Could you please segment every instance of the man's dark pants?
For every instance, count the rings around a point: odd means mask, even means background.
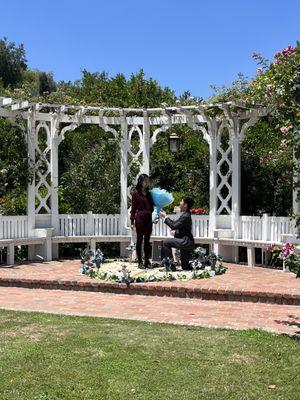
[[[172,252],[172,248],[175,248],[180,249],[181,257],[181,265],[183,270],[189,270],[190,268],[189,262],[191,258],[191,254],[194,247],[194,242],[185,236],[184,238],[172,238],[163,240],[162,244],[161,255],[161,259],[166,258],[164,257],[173,258]]]

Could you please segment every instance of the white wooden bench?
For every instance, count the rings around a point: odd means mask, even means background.
[[[37,244],[44,245],[46,244],[46,238],[22,238],[18,239],[1,239],[0,242],[0,249],[7,248],[7,264],[10,265],[14,265],[15,261],[15,246],[28,245],[33,245]]]
[[[255,264],[255,248],[259,248],[263,250],[265,250],[270,246],[274,244],[276,245],[280,245],[282,243],[275,243],[270,241],[254,240],[237,239],[225,238],[223,239],[221,238],[213,240],[215,244],[218,244],[230,246],[233,246],[236,252],[238,252],[238,248],[241,247],[246,247],[247,249],[247,262],[248,266],[254,266]],[[238,254],[236,253],[235,261],[238,262]]]

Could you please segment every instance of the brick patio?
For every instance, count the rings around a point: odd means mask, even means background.
[[[40,263],[28,263],[10,268],[0,268],[0,286],[6,286],[35,288],[109,292],[115,293],[196,298],[210,300],[256,302],[272,303],[294,305],[300,305],[300,279],[296,279],[294,274],[272,269],[259,267],[251,267],[234,264],[225,264],[228,268],[227,272],[223,275],[207,279],[193,280],[182,282],[178,281],[145,283],[132,283],[128,289],[125,285],[90,278],[78,272],[81,265],[79,260],[65,260]]]
[[[214,328],[245,329],[256,328],[280,334],[286,334],[300,337],[300,307],[284,305],[259,303],[222,301],[151,296],[133,296],[126,294],[121,294],[58,290],[33,289],[9,287],[0,287],[0,308],[12,310],[33,311],[71,315],[116,318],[154,322],[193,325]]]
[[[223,328],[240,329],[258,328],[272,332],[300,336],[300,296],[300,279],[296,279],[294,274],[266,268],[227,264],[228,269],[226,274],[212,278],[185,282],[176,282],[142,283],[131,285],[129,289],[122,285],[94,280],[79,273],[80,264],[78,260],[68,260],[45,263],[28,263],[10,268],[0,267],[0,308],[14,310],[33,311],[74,315],[129,319],[156,322],[171,323]],[[289,304],[275,304],[273,303],[291,303]]]

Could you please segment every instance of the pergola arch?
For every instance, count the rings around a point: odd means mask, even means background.
[[[262,107],[254,107],[249,108],[244,105],[230,102],[220,104],[216,104],[143,109],[144,108],[112,108],[33,103],[0,97],[0,116],[14,120],[19,116],[28,122],[26,136],[30,161],[36,170],[33,180],[28,186],[28,225],[29,233],[39,226],[52,227],[56,235],[59,229],[58,197],[57,193],[58,181],[58,151],[59,145],[64,139],[66,132],[74,130],[83,124],[90,124],[97,125],[118,140],[120,145],[120,179],[121,193],[120,216],[120,233],[125,235],[127,226],[129,186],[128,179],[131,162],[140,159],[140,171],[149,174],[150,164],[150,149],[156,141],[159,134],[165,133],[173,126],[180,124],[185,124],[194,130],[200,131],[209,146],[210,168],[210,204],[209,227],[211,237],[215,236],[214,231],[224,225],[218,225],[218,217],[225,208],[227,215],[227,228],[232,230],[236,236],[238,229],[238,220],[240,213],[241,142],[245,136],[246,129],[256,123],[260,117],[266,115],[268,110]],[[38,138],[40,129],[45,129],[47,136],[47,146],[45,150],[40,150]],[[229,130],[229,141],[227,149],[222,149],[220,139],[224,128]],[[41,157],[47,169],[42,173],[38,170],[38,162]],[[132,146],[132,141],[135,136],[139,139],[138,150],[134,152]],[[43,184],[47,192],[45,198],[41,198],[39,190]],[[221,171],[222,163],[227,163],[228,171],[224,176]],[[224,197],[221,190],[226,187],[228,191],[228,195]],[[39,216],[43,208],[46,212],[41,220]],[[39,206],[35,207],[36,198],[39,202]]]

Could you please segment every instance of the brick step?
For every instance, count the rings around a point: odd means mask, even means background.
[[[193,298],[206,300],[231,301],[261,303],[267,303],[291,305],[300,305],[300,294],[285,293],[281,293],[263,290],[258,291],[246,289],[238,289],[238,290],[227,288],[207,288],[185,285],[185,282],[163,282],[141,283],[134,283],[127,287],[126,285],[107,281],[86,281],[58,279],[33,279],[0,277],[0,286],[5,287],[19,287],[37,289],[69,290],[78,291],[103,292],[123,294],[176,297],[183,298]]]

